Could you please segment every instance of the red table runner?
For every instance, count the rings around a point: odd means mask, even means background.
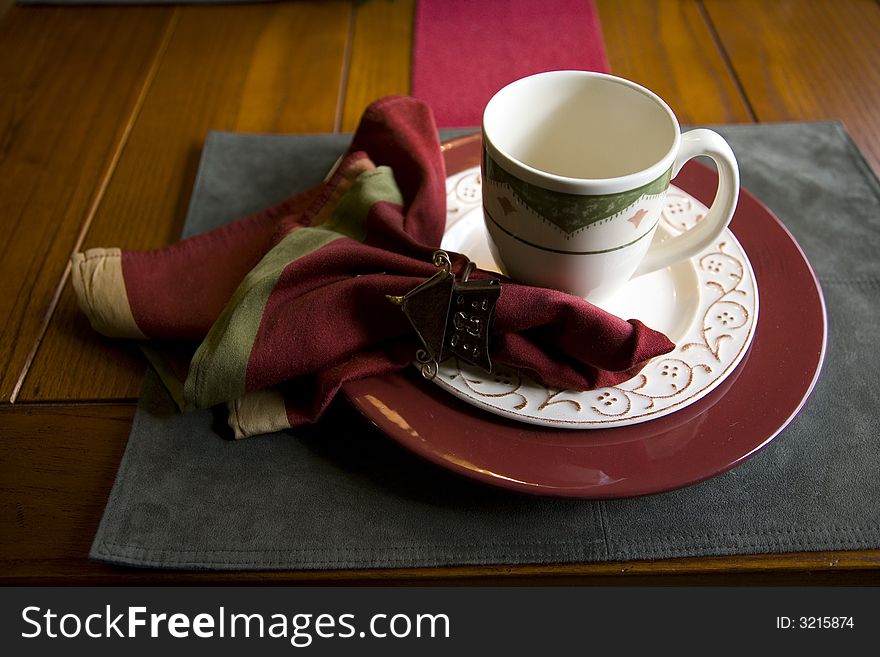
[[[415,21],[412,94],[432,106],[438,127],[463,127],[479,125],[484,107],[493,94],[508,83],[525,76],[547,70],[572,69],[608,72],[609,68],[596,9],[591,0],[419,0]]]

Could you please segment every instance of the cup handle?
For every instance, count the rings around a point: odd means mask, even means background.
[[[711,158],[716,164],[719,174],[718,188],[713,203],[707,214],[694,227],[679,235],[660,243],[653,244],[635,272],[634,277],[658,270],[693,256],[710,245],[728,225],[736,209],[739,193],[739,168],[732,150],[726,141],[716,132],[706,129],[694,129],[682,135],[679,152],[673,165],[673,178],[677,175],[684,164],[694,157],[703,155]]]

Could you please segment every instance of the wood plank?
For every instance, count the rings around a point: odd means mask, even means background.
[[[876,584],[880,578],[880,551],[827,552],[584,564],[533,565],[334,571],[225,572],[164,572],[114,567],[90,561],[86,558],[123,452],[135,408],[133,404],[21,404],[0,406],[0,527],[0,584],[98,583],[251,582],[270,580],[285,582],[341,582],[371,584],[392,581],[399,583],[457,583],[638,584],[825,583]]]
[[[663,567],[666,562],[649,562],[571,565],[450,567],[414,569],[299,571],[164,571],[114,566],[79,559],[25,560],[1,564],[0,585],[9,586],[81,585],[161,585],[298,584],[366,586],[396,585],[423,586],[435,585],[482,586],[789,586],[877,586],[880,582],[877,570],[847,566],[844,562],[849,553],[834,552],[792,555],[807,560],[796,565],[762,557],[746,557],[741,560],[704,558],[678,561],[691,571]],[[811,563],[824,565],[824,569],[811,567]]]
[[[599,12],[603,35],[612,73],[642,84],[664,98],[683,124],[746,122],[752,120],[748,109],[711,30],[698,4],[690,0],[597,0],[596,5]]]
[[[73,400],[104,401],[134,401],[139,397],[142,379],[148,363],[134,342],[104,338],[96,333],[78,307],[71,285],[69,280],[64,287],[59,301],[18,398],[18,403],[36,400],[63,401]]]
[[[874,0],[842,0],[835,2],[820,0],[739,0],[735,2],[707,0],[706,9],[758,119],[764,121],[841,119],[876,172],[880,172],[880,42],[880,5]]]
[[[12,7],[0,21],[0,203],[4,237],[0,251],[0,363],[0,397],[9,400],[21,372],[44,327],[44,319],[98,189],[109,168],[163,38],[172,9],[159,7],[109,8],[78,8]]]
[[[344,56],[349,39],[351,8],[348,2],[298,2],[273,7],[254,44],[243,86],[239,94],[236,120],[230,128],[239,131],[262,132],[328,132],[333,130],[345,62]]]
[[[415,0],[369,0],[356,6],[353,35],[341,127],[343,131],[354,131],[365,108],[373,101],[387,95],[409,95],[411,87],[411,59]]]
[[[351,9],[349,2],[301,2],[278,4],[183,7],[149,93],[131,133],[128,144],[83,246],[119,246],[127,248],[153,248],[175,241],[181,230],[204,137],[211,129],[277,132],[325,132],[333,130]],[[131,348],[97,336],[81,318],[68,283],[21,393],[20,400],[122,399],[137,396],[143,365]]]
[[[14,562],[60,558],[85,559],[96,530],[126,442],[134,411],[134,405],[20,406],[0,406],[0,525],[0,562],[7,573],[16,568]]]

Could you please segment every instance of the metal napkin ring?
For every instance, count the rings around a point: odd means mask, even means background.
[[[433,263],[440,271],[402,296],[386,296],[393,303],[399,306],[413,327],[423,346],[415,355],[422,374],[427,380],[436,377],[440,363],[453,356],[491,373],[492,367],[489,352],[489,339],[496,306],[502,287],[499,279],[469,281],[469,277],[477,265],[468,260],[459,282],[452,272],[452,263],[449,254],[441,249],[433,253]]]

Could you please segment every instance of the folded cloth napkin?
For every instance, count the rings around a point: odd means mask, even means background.
[[[401,369],[411,363],[418,345],[417,336],[401,311],[387,300],[386,295],[403,295],[437,272],[431,256],[440,243],[445,227],[445,168],[430,108],[411,97],[389,97],[372,104],[366,111],[349,149],[328,181],[271,208],[218,229],[152,252],[93,249],[73,256],[72,281],[81,306],[95,329],[109,336],[169,341],[202,341],[192,359],[182,392],[186,406],[202,408],[225,402],[230,406],[230,424],[238,438],[316,421],[344,382]],[[613,385],[631,377],[650,359],[675,347],[666,337],[635,320],[624,321],[576,297],[558,291],[526,286],[504,278],[493,329],[492,360],[523,370],[551,387],[585,389]],[[453,271],[461,273],[468,259],[452,253]],[[477,270],[471,278],[498,276]]]

